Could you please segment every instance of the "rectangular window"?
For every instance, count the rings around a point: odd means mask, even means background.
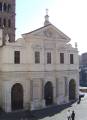
[[[40,52],[36,51],[35,54],[35,64],[39,64],[40,62]]]
[[[74,64],[73,54],[70,54],[70,64]]]
[[[64,53],[60,53],[60,63],[63,64],[64,64]]]
[[[20,51],[14,51],[14,63],[16,64],[20,64]]]
[[[48,52],[47,55],[47,64],[51,64],[51,52]]]

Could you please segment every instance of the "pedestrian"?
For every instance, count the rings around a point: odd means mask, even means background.
[[[79,98],[77,102],[77,104],[80,104],[81,100],[81,96],[79,96]]]
[[[68,110],[67,115],[67,119],[70,120],[71,120],[71,114],[70,110]]]
[[[75,113],[73,109],[71,116],[71,119],[74,120],[75,120]]]

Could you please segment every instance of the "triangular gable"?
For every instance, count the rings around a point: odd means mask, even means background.
[[[70,38],[58,29],[53,25],[51,24],[48,25],[35,30],[28,33],[23,34],[22,36],[24,37],[25,35],[25,37],[31,35],[40,37],[44,37],[56,39],[58,39],[62,40],[60,39],[67,40],[68,43],[70,40]]]

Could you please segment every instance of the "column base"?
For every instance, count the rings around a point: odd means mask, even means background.
[[[56,98],[56,102],[58,105],[68,103],[69,102],[68,97],[69,96],[63,97],[65,96],[60,96]]]
[[[45,100],[44,99],[42,100],[35,100],[31,101],[30,108],[30,110],[36,110],[41,109],[45,107]]]

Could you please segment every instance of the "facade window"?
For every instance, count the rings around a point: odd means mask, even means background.
[[[64,64],[64,53],[60,53],[60,63],[63,64]]]
[[[73,54],[70,54],[70,64],[74,64]]]
[[[9,18],[8,22],[8,26],[10,29],[11,25],[11,20]]]
[[[6,2],[5,4],[4,2],[3,8],[6,13],[7,7]]]
[[[3,19],[3,26],[6,27],[6,19]]]
[[[39,64],[40,62],[40,52],[36,51],[35,54],[35,64]]]
[[[0,11],[2,11],[2,3],[0,1]]]
[[[11,10],[11,6],[12,5],[8,4],[8,12],[12,11]]]
[[[14,63],[16,64],[20,64],[20,51],[14,51]]]
[[[47,64],[51,64],[51,52],[48,52],[47,55]]]

